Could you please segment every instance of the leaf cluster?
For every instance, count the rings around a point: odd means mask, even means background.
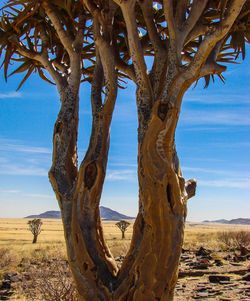
[[[34,219],[29,221],[28,222],[29,228],[30,230],[34,236],[38,236],[41,232],[41,227],[43,223],[41,220],[42,219]]]
[[[120,220],[122,221],[117,222],[116,225],[122,232],[125,232],[128,227],[129,227],[130,223],[124,220]]]
[[[41,56],[46,54],[55,68],[66,75],[70,72],[70,57],[68,53],[65,49],[51,21],[48,17],[42,4],[43,1],[37,0],[26,1],[20,0],[9,0],[1,9],[0,36],[0,57],[4,56],[2,64],[4,71],[5,80],[7,81],[8,76],[18,73],[26,73],[18,88],[19,90],[24,82],[29,78],[32,73],[37,73],[44,80],[52,84],[52,80],[48,78],[45,66],[37,59],[37,55]],[[80,16],[85,17],[85,30],[84,35],[86,35],[83,49],[82,50],[82,59],[88,60],[93,63],[94,51],[92,38],[92,34],[88,27],[87,23],[90,16],[83,8],[81,1],[65,0],[55,0],[53,3],[53,8],[63,28],[67,31],[68,35],[74,38],[79,30]],[[92,66],[86,67],[82,66],[83,80],[88,80],[88,76],[93,68]],[[8,67],[13,64],[19,63],[19,67],[8,75]]]
[[[37,73],[44,80],[54,83],[47,75],[46,67],[37,59],[37,55],[41,56],[46,54],[55,69],[66,77],[70,74],[70,55],[65,48],[55,27],[46,13],[43,4],[44,0],[8,0],[1,9],[0,32],[0,56],[3,60],[2,65],[4,72],[5,80],[11,75],[18,73],[26,73],[18,88],[19,89],[32,73]],[[83,36],[84,42],[81,49],[82,69],[82,81],[92,81],[96,55],[93,28],[93,17],[80,0],[54,0],[52,6],[62,27],[70,38],[75,38],[80,28],[83,29]],[[203,28],[185,41],[182,51],[182,64],[187,65],[193,58],[205,37],[210,31],[216,30],[217,26],[227,13],[232,0],[209,0],[197,23],[197,27]],[[216,61],[223,63],[235,63],[240,54],[245,59],[246,45],[250,40],[249,14],[250,10],[250,1],[246,1],[239,16],[238,16],[229,32],[220,45]],[[117,6],[113,21],[111,37],[113,50],[118,61],[124,65],[131,66],[131,61],[126,24],[121,9]],[[136,2],[135,11],[139,40],[145,56],[157,56],[156,52],[149,34],[148,26],[140,5],[141,0]],[[152,12],[153,20],[162,43],[167,47],[169,42],[169,27],[165,19],[162,0],[152,2]],[[104,14],[109,8],[109,1],[91,0],[94,10]],[[185,16],[189,16],[192,9],[193,1],[182,1],[186,3]],[[9,74],[8,67],[13,64],[19,63],[19,67]],[[205,86],[209,85],[210,79],[214,80],[214,74],[205,76]],[[126,73],[119,71],[119,79],[123,82],[122,78],[130,78]],[[178,0],[173,0],[173,11],[177,10]],[[224,81],[224,77],[219,73],[220,80]],[[80,18],[84,18],[84,23],[80,23]],[[105,17],[101,26],[105,26]]]

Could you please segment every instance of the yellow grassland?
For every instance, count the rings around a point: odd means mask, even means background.
[[[36,244],[32,244],[32,234],[29,230],[27,223],[28,219],[9,219],[0,218],[0,248],[7,248],[13,251],[18,258],[23,258],[33,256],[38,252],[47,252],[52,251],[65,253],[65,246],[62,222],[58,219],[43,219],[42,231],[38,238],[38,242]],[[244,225],[212,224],[214,223],[186,223],[185,233],[184,248],[197,248],[201,246],[209,248],[214,248],[218,247],[219,242],[217,238],[217,233],[220,231],[229,231],[250,230],[250,226]],[[133,220],[127,230],[125,239],[121,240],[121,232],[115,225],[116,222],[112,221],[103,221],[104,232],[106,241],[115,257],[126,253],[129,247],[133,229]]]

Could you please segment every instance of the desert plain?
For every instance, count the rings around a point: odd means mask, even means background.
[[[250,300],[249,264],[250,254],[248,255],[250,226],[246,225],[235,225],[212,223],[186,223],[183,250],[181,258],[179,274],[174,301],[199,300],[219,300],[223,301]],[[58,219],[43,219],[42,231],[36,244],[32,244],[32,235],[27,224],[28,219],[0,219],[0,300],[22,301],[27,300],[70,300],[77,300],[74,292],[74,288],[67,262],[62,222]],[[103,221],[104,233],[108,245],[119,266],[129,248],[133,230],[133,220],[125,233],[125,239],[122,239],[121,232],[116,226],[114,221]],[[248,235],[245,244],[245,253],[235,246],[227,246],[221,238],[220,233],[243,232]]]

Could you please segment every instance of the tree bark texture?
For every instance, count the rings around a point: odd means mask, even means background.
[[[143,47],[138,35],[135,11],[136,0],[119,1],[105,1],[107,8],[100,10],[89,0],[82,1],[93,16],[93,23],[96,52],[95,70],[93,75],[91,96],[93,120],[89,147],[78,171],[76,146],[77,142],[79,100],[78,93],[80,82],[79,56],[72,57],[72,65],[76,67],[67,83],[59,88],[62,106],[55,127],[53,139],[54,143],[53,162],[49,175],[61,209],[69,260],[80,301],[173,301],[174,290],[178,275],[178,266],[180,258],[187,207],[187,200],[195,194],[196,180],[185,181],[181,172],[175,146],[175,132],[180,112],[183,95],[190,85],[202,76],[226,70],[216,63],[216,48],[234,22],[229,13],[215,31],[208,31],[190,63],[182,66],[181,50],[198,21],[207,1],[199,8],[198,1],[194,1],[192,12],[183,26],[182,19],[187,17],[181,5],[177,5],[176,10],[182,13],[174,17],[173,1],[163,1],[163,9],[168,28],[168,42],[164,43],[151,19],[152,15],[152,1],[146,0],[140,2],[141,9],[155,53],[155,57],[152,70],[148,73],[143,51]],[[110,127],[117,94],[117,70],[119,66],[137,85],[136,100],[138,111],[138,169],[139,191],[139,211],[135,222],[130,249],[119,270],[104,238],[99,210],[99,206],[108,158]],[[126,23],[127,44],[133,65],[128,65],[115,55],[112,47],[116,42],[112,40],[112,19],[118,6]],[[245,0],[232,1],[229,11],[236,17]],[[75,53],[66,40],[67,51]],[[102,100],[102,90],[105,86],[104,100]]]

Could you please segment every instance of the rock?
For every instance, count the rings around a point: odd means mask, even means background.
[[[197,299],[208,298],[209,296],[209,294],[204,292],[199,292],[201,293],[198,293],[192,298]]]
[[[16,273],[7,273],[4,275],[4,279],[7,280],[9,280],[11,282],[15,282],[22,281],[22,276]]]
[[[8,289],[7,290],[11,289],[11,281],[9,280],[3,280],[0,288],[2,290]]]
[[[199,265],[200,268],[204,268],[207,269],[210,264],[210,263],[209,259],[206,259],[204,258],[200,260]]]
[[[250,281],[250,273],[248,273],[242,277],[242,280],[246,281]]]
[[[229,261],[231,258],[231,254],[230,256],[229,254],[225,256],[224,259],[225,260]]]
[[[223,266],[223,262],[219,259],[215,259],[215,261],[214,262],[216,266]]]
[[[229,276],[219,275],[210,275],[209,277],[209,281],[212,283],[220,283],[222,281],[230,281],[230,277]]]
[[[249,250],[243,246],[241,246],[240,249],[240,254],[241,256],[245,256],[249,254]]]
[[[247,260],[247,256],[236,256],[238,257],[238,261],[241,262],[242,261],[246,261]]]
[[[242,264],[233,262],[229,263],[234,266],[242,266]]]
[[[208,250],[202,247],[200,247],[200,248],[197,252],[196,250],[196,254],[195,252],[196,256],[207,256],[211,254],[211,250]]]

